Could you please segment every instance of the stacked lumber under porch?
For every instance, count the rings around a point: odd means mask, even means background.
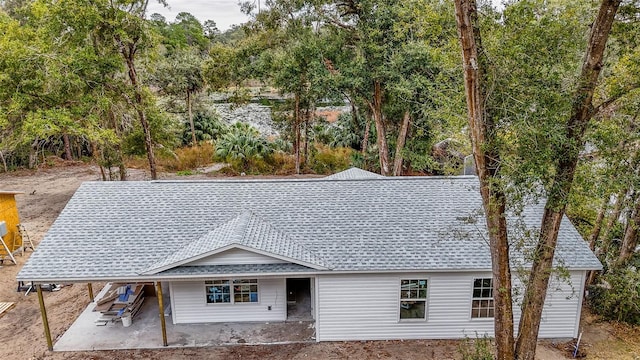
[[[104,294],[100,299],[96,299],[96,305],[93,311],[99,311],[102,315],[94,322],[99,326],[107,325],[110,322],[114,322],[128,316],[134,318],[138,313],[144,301],[144,284],[125,284],[111,283],[106,285],[107,289],[102,292]]]

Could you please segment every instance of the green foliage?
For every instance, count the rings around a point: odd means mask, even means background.
[[[155,108],[148,108],[147,117],[151,131],[152,137],[152,141],[157,144],[162,148],[166,147],[170,149],[175,147],[180,142],[180,130],[177,123],[165,113]],[[140,156],[146,154],[144,139],[144,135],[139,123],[135,122],[130,130],[123,140],[122,145],[123,153],[127,155]]]
[[[615,268],[604,275],[601,279],[602,284],[590,287],[590,293],[589,300],[594,312],[602,316],[606,319],[638,325],[640,322],[640,272],[637,270],[640,265],[640,257],[636,256],[634,264],[621,268]]]
[[[250,163],[267,158],[273,151],[270,145],[265,139],[260,136],[258,130],[247,124],[238,122],[230,127],[230,131],[219,139],[216,144],[216,157],[230,162],[241,169],[248,170]]]
[[[462,357],[462,360],[494,360],[493,350],[493,346],[491,342],[491,338],[486,335],[479,337],[476,333],[476,338],[473,340],[471,340],[467,337],[462,341],[460,345],[458,350]]]
[[[193,117],[194,124],[196,132],[196,138],[198,142],[205,141],[215,141],[228,131],[225,125],[221,121],[218,115],[210,111],[196,111]],[[187,118],[184,122],[184,129],[182,133],[182,145],[186,145],[190,143],[192,139],[190,125]]]
[[[307,165],[315,174],[332,174],[349,168],[351,164],[351,155],[353,151],[349,148],[342,147],[338,148],[333,148],[320,144],[315,144],[312,151],[312,155]]]
[[[315,141],[335,148],[340,147],[348,147],[356,150],[360,149],[362,142],[362,132],[360,129],[364,128],[364,121],[362,117],[358,117],[358,121],[354,121],[352,114],[348,113],[341,113],[335,123],[332,124],[325,121],[315,121],[312,132],[312,139]]]

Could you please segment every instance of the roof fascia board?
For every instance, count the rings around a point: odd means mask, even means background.
[[[231,244],[206,252],[200,254],[186,259],[175,262],[159,267],[151,269],[147,269],[139,274],[142,275],[152,275],[180,266],[217,254],[233,248],[235,247],[235,244]]]

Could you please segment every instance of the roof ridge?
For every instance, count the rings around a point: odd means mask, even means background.
[[[233,235],[233,239],[238,241],[232,241],[228,243],[228,245],[233,244],[243,245],[244,241],[249,233],[250,226],[249,225],[252,219],[255,215],[249,210],[244,210],[238,215],[233,219],[237,219],[238,223],[235,227]]]

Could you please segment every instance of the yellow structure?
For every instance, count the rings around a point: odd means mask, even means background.
[[[20,222],[15,197],[18,194],[24,194],[23,192],[15,191],[4,191],[0,190],[0,222],[2,221],[6,222],[8,233],[2,237],[7,246],[12,252],[19,249],[22,245],[22,239],[19,233],[18,226],[17,226]],[[8,255],[2,246],[0,246],[0,259],[4,256]]]

